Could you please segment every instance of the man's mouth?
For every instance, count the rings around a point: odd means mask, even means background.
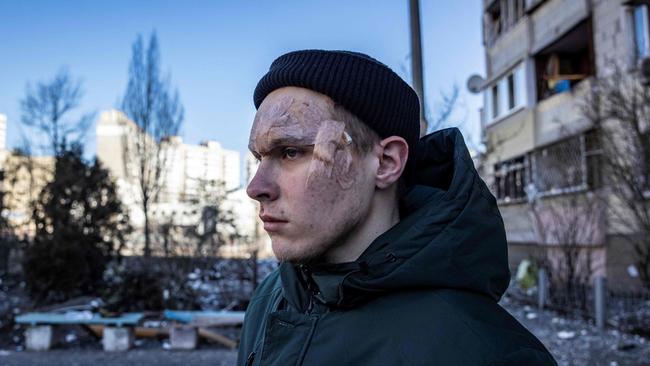
[[[263,221],[264,225],[264,229],[268,232],[276,232],[278,231],[285,226],[288,222],[287,220],[286,220],[269,215],[263,214],[265,215],[259,215],[260,219]]]

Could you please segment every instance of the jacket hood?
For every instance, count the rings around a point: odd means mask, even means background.
[[[480,293],[498,301],[507,287],[510,275],[508,267],[506,238],[503,222],[494,198],[476,171],[460,131],[450,127],[425,136],[419,142],[415,184],[404,197],[401,204],[402,217],[396,225],[374,240],[357,261],[351,263],[296,265],[282,262],[280,272],[285,299],[298,309],[305,310],[311,296],[329,307],[353,307],[374,297],[388,292],[451,288]]]

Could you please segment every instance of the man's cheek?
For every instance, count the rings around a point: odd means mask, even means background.
[[[322,184],[321,178],[330,179],[335,179],[341,189],[349,189],[354,181],[354,176],[351,171],[352,165],[352,157],[350,151],[347,147],[350,142],[349,137],[345,131],[345,123],[338,121],[326,120],[322,122],[315,139],[314,145],[314,149],[306,181],[307,188],[315,188],[316,184]]]

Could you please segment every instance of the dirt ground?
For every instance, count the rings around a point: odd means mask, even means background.
[[[650,366],[650,339],[623,333],[610,329],[601,332],[587,321],[563,318],[550,311],[540,312],[533,308],[510,302],[507,298],[500,303],[545,344],[561,366],[587,365],[592,366]],[[28,365],[41,366],[86,366],[131,366],[135,365],[168,366],[174,365],[193,366],[207,365],[218,366],[234,365],[236,361],[236,351],[227,350],[214,345],[203,344],[197,351],[173,351],[165,350],[164,341],[156,341],[140,342],[133,350],[122,353],[107,353],[101,350],[101,346],[94,340],[82,341],[81,333],[77,333],[80,338],[60,348],[45,352],[31,352],[19,351],[12,347],[0,348],[0,366]]]
[[[24,352],[0,351],[0,366],[88,366],[169,366],[177,365],[188,366],[200,366],[204,365],[217,366],[230,366],[236,363],[236,352],[218,349],[205,349],[190,351],[170,351],[149,349],[143,350],[134,349],[124,353],[107,353],[100,350],[53,350],[46,352]]]
[[[600,366],[650,366],[650,340],[639,336],[622,333],[612,329],[600,331],[592,324],[583,320],[569,319],[564,318],[551,311],[545,311],[541,312],[531,307],[509,302],[506,297],[501,303],[508,311],[542,341],[553,355],[560,366],[575,366],[579,365]]]

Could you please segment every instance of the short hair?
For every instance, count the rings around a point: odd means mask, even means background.
[[[346,132],[350,135],[352,141],[352,145],[358,154],[363,155],[371,152],[376,144],[379,144],[382,139],[376,132],[354,114],[346,109],[342,104],[335,103],[331,111],[333,118],[344,123]],[[397,199],[400,200],[406,193],[408,188],[404,171],[397,182]]]
[[[380,136],[371,128],[354,114],[346,109],[343,105],[336,103],[332,109],[332,117],[337,120],[345,123],[345,130],[350,136],[352,141],[352,145],[358,153],[362,154],[369,153],[377,143],[378,144],[381,140]]]

